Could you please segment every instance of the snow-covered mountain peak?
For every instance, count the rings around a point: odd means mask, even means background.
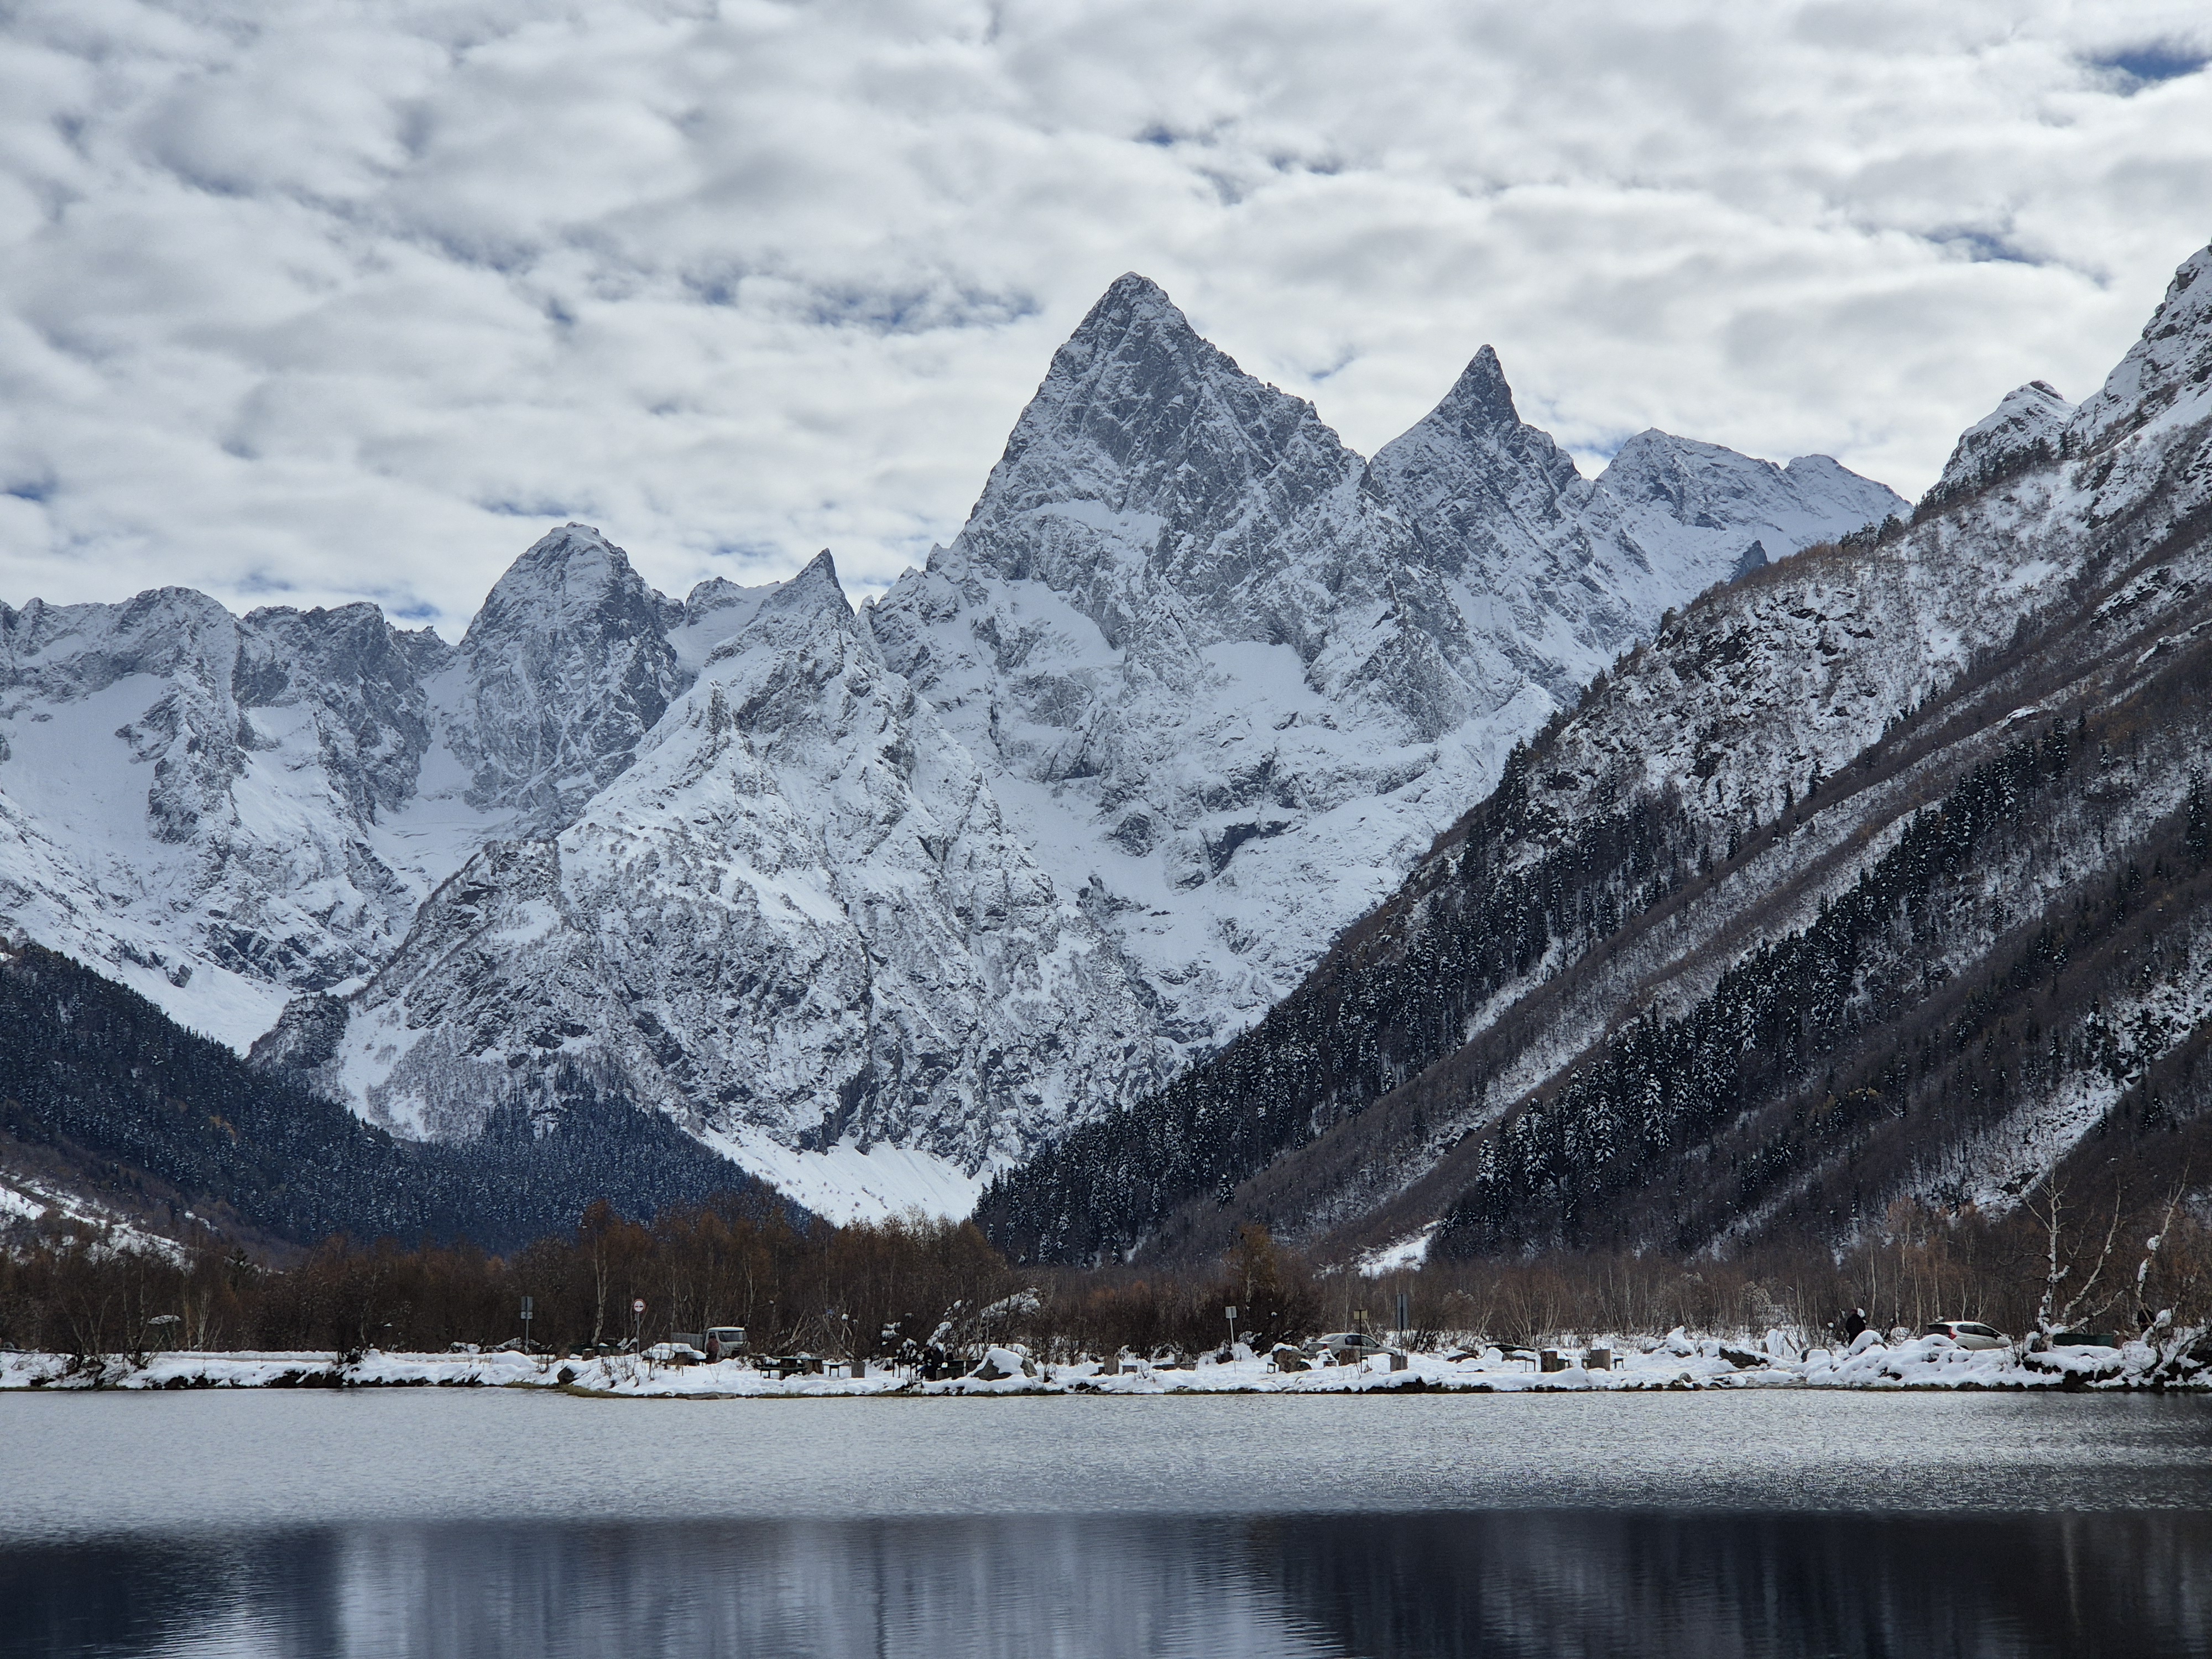
[[[2194,423],[2212,403],[2212,246],[2197,252],[2178,269],[2163,299],[2136,343],[2114,368],[2099,392],[2081,405],[2067,428],[2069,453],[2092,456],[2109,447],[2120,438],[2163,416],[2177,423]]]
[[[538,1102],[567,1074],[665,1110],[781,1180],[814,1157],[931,1158],[939,1192],[1146,1089],[1176,1056],[1228,1038],[1282,994],[1492,780],[1504,753],[1629,643],[1755,546],[1779,554],[1863,523],[1851,491],[1893,497],[1826,463],[1781,468],[1653,433],[1626,449],[1608,476],[1642,480],[1627,501],[1584,478],[1547,434],[1522,421],[1496,353],[1485,347],[1425,422],[1368,466],[1301,400],[1259,381],[1197,334],[1159,287],[1134,274],[1115,283],[1053,360],[959,537],[857,613],[827,552],[781,583],[701,582],[680,604],[654,592],[599,531],[571,523],[541,538],[500,578],[458,646],[393,630],[368,606],[234,617],[200,595],[171,592],[118,606],[0,611],[0,919],[85,956],[233,1041],[268,1030],[277,998],[313,993],[266,1051],[410,1133],[471,1134],[496,1101]]]
[[[1217,591],[1243,578],[1266,539],[1354,472],[1358,463],[1307,404],[1255,380],[1197,334],[1161,290],[1143,278],[1126,276],[1112,287],[1057,353],[1040,388],[1021,416],[956,548],[1014,580],[1036,578],[1069,592],[1090,581],[1102,556],[1149,561],[1176,586]]]
[[[557,827],[626,765],[636,743],[690,680],[665,634],[683,611],[646,586],[621,550],[589,526],[570,524],[542,537],[497,582],[459,647],[462,682],[449,726],[453,748],[472,775],[470,799],[482,809],[517,809],[542,827]]]
[[[573,586],[583,592],[634,576],[624,552],[607,540],[596,527],[573,520],[549,531],[516,558],[495,584],[486,602],[486,611],[538,586]]]
[[[167,676],[191,663],[205,669],[218,664],[225,676],[234,648],[235,619],[216,601],[191,589],[166,587],[143,592],[120,605],[52,605],[34,598],[16,611],[0,603],[0,674],[10,684],[35,684],[45,696],[87,696],[129,675]]]
[[[1854,529],[1904,508],[1906,503],[1886,487],[1854,473],[1826,455],[1801,456],[1783,465],[1715,445],[1649,428],[1624,442],[1596,483],[1595,497],[1611,497],[1642,530],[1638,543],[1648,556],[1670,542],[1684,543],[1680,532],[1715,532],[1727,549],[1747,545],[1747,538],[1762,539],[1765,554],[1778,557],[1842,526]],[[1601,502],[1594,502],[1595,520],[1607,519]]]
[[[416,793],[432,732],[422,680],[451,663],[453,650],[428,629],[410,635],[392,629],[377,606],[364,602],[329,609],[258,608],[243,618],[240,653],[232,675],[236,697],[248,723],[240,728],[261,742],[260,726],[278,726],[272,711],[314,710],[320,714],[316,728],[331,781],[347,800],[356,821],[364,825],[401,810]]]
[[[1484,348],[1425,419],[1364,465],[1305,404],[1255,380],[1197,335],[1154,284],[1125,278],[1060,349],[962,534],[866,611],[863,623],[889,666],[923,695],[988,774],[1010,820],[1064,890],[1082,892],[1138,966],[1174,1040],[1201,1048],[1231,1035],[1284,991],[1491,777],[1505,750],[1674,605],[1727,575],[1754,543],[1779,556],[1881,516],[1897,498],[1838,469],[1793,471],[1652,434],[1643,448],[1676,475],[1673,498],[1594,510],[1599,494],[1547,434],[1522,421],[1495,351]]]
[[[112,605],[0,607],[0,919],[132,986],[189,1024],[238,1044],[265,1029],[287,994],[365,974],[399,935],[427,888],[475,842],[471,815],[459,807],[434,828],[410,817],[433,742],[434,717],[422,681],[448,668],[453,653],[433,634],[397,631],[368,604],[307,611],[265,607],[237,619],[206,595],[172,587]]]
[[[1704,475],[1716,468],[1732,483],[1762,471],[1779,471],[1772,464],[1745,456],[1720,446],[1680,437],[1655,428],[1644,429],[1622,443],[1600,476],[1606,486],[1626,500],[1662,500],[1688,522],[1720,482]]]
[[[1157,1043],[1126,963],[1070,893],[1056,889],[1004,823],[986,778],[923,700],[885,666],[848,605],[826,553],[785,583],[695,594],[703,627],[739,620],[614,778],[556,837],[490,844],[424,908],[404,947],[343,1004],[304,1003],[266,1051],[404,1131],[466,1135],[499,1100],[539,1101],[574,1068],[679,1118],[709,1141],[838,1214],[966,1193],[985,1163],[1013,1158],[1089,1103],[1117,1099],[1158,1078]]]
[[[2056,457],[2075,407],[2046,382],[2036,380],[2009,392],[1993,411],[1962,433],[1930,495],[1938,501],[1960,492],[1982,486],[2022,466]]]
[[[1473,564],[1486,574],[1578,552],[1583,541],[1573,518],[1589,492],[1572,459],[1542,430],[1522,422],[1497,353],[1485,344],[1439,404],[1415,426],[1382,448],[1365,470],[1364,493],[1394,511],[1410,527],[1430,565],[1450,574]]]
[[[2107,526],[2148,513],[2177,525],[2212,507],[2212,466],[2206,464],[2204,435],[2212,427],[2212,248],[2205,248],[2183,262],[2147,327],[2096,393],[2076,410],[2064,431],[2063,453],[2075,462],[2071,484],[2086,500],[2091,522]]]
[[[1518,412],[1498,355],[1491,344],[1481,346],[1431,417],[1448,421],[1467,433],[1521,423]]]
[[[1162,286],[1134,270],[1123,273],[1109,285],[1071,335],[1066,345],[1084,349],[1104,341],[1109,343],[1137,327],[1164,330],[1197,343],[1200,337]]]
[[[749,623],[762,605],[784,584],[774,582],[745,586],[716,576],[697,583],[686,598],[666,636],[682,672],[688,676],[696,676],[720,645]]]
[[[726,581],[713,606],[700,607],[696,587],[686,605],[686,627],[696,629],[692,615],[713,625],[720,633],[702,664],[714,664],[732,653],[772,643],[826,618],[850,634],[859,624],[836,574],[836,562],[824,548],[794,575],[752,588],[739,588]]]
[[[1055,355],[1051,370],[1080,373],[1092,363],[1120,356],[1136,356],[1158,353],[1187,362],[1194,362],[1212,349],[1159,285],[1133,270],[1120,276],[1103,292]]]
[[[763,590],[750,618],[708,653],[700,686],[714,684],[735,701],[736,718],[750,728],[781,732],[795,721],[811,727],[817,724],[816,707],[830,681],[846,675],[870,690],[883,672],[881,659],[848,601],[836,576],[831,555],[825,549],[790,580]]]
[[[745,635],[769,638],[769,631],[810,625],[825,618],[847,633],[857,631],[857,618],[839,580],[831,552],[825,548],[793,576],[763,592],[761,604],[745,629]]]

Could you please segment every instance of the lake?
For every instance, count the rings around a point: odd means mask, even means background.
[[[1470,1656],[2212,1654],[2212,1401],[2190,1398],[1759,1393],[1633,1395],[617,1401],[503,1391],[0,1395],[0,1655],[450,1656]]]

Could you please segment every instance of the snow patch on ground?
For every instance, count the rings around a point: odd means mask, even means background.
[[[1425,1262],[1432,1239],[1443,1223],[1434,1220],[1410,1236],[1394,1243],[1364,1253],[1357,1261],[1357,1270],[1364,1276],[1373,1278],[1418,1268]]]
[[[97,1253],[112,1254],[127,1251],[181,1265],[185,1255],[176,1241],[143,1230],[83,1195],[58,1189],[40,1181],[14,1172],[0,1171],[0,1233],[13,1226],[44,1224],[62,1232],[93,1237]]]
[[[1123,1359],[1113,1376],[1096,1359],[1069,1364],[1036,1363],[1030,1376],[1013,1351],[998,1349],[970,1375],[927,1382],[895,1367],[832,1365],[835,1374],[777,1376],[740,1360],[680,1365],[628,1355],[566,1362],[512,1352],[425,1354],[304,1352],[160,1353],[136,1361],[119,1355],[80,1361],[53,1353],[0,1353],[0,1389],[110,1388],[149,1390],[200,1388],[501,1386],[556,1389],[614,1396],[718,1398],[1001,1395],[1325,1394],[1431,1391],[1493,1394],[1762,1389],[2003,1390],[2159,1388],[2212,1392],[2212,1365],[2168,1362],[2142,1341],[2118,1349],[2075,1347],[2022,1355],[2011,1348],[1970,1352],[1938,1335],[1887,1346],[1876,1341],[1841,1357],[1820,1348],[1799,1360],[1714,1340],[1681,1340],[1618,1356],[1612,1369],[1589,1369],[1589,1352],[1565,1352],[1566,1369],[1542,1372],[1534,1355],[1492,1348],[1465,1356],[1405,1355],[1395,1370],[1388,1358],[1284,1373],[1267,1358],[1203,1358],[1190,1367]]]
[[[848,1139],[823,1152],[799,1151],[781,1144],[764,1130],[740,1129],[730,1133],[708,1129],[700,1135],[704,1143],[749,1172],[775,1185],[784,1195],[838,1225],[878,1222],[917,1212],[932,1218],[961,1219],[971,1213],[993,1168],[970,1175],[946,1158],[880,1141],[864,1150]]]

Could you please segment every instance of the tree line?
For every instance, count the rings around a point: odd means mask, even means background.
[[[1526,1256],[1452,1259],[1376,1277],[1342,1268],[1323,1272],[1252,1223],[1213,1264],[1082,1267],[1012,1264],[973,1224],[915,1217],[843,1227],[799,1220],[744,1194],[664,1209],[645,1224],[596,1202],[573,1229],[501,1255],[471,1247],[332,1238],[281,1267],[233,1246],[136,1249],[83,1229],[19,1227],[0,1250],[0,1345],[87,1355],[159,1350],[431,1352],[520,1339],[522,1297],[532,1300],[532,1338],[557,1355],[738,1324],[756,1352],[908,1359],[933,1348],[958,1358],[1010,1343],[1056,1361],[1126,1352],[1185,1358],[1239,1339],[1258,1348],[1337,1330],[1366,1328],[1413,1346],[1483,1341],[1525,1347],[1669,1331],[1757,1337],[1777,1327],[1805,1341],[1835,1340],[1852,1310],[1879,1332],[1973,1317],[2023,1336],[2055,1315],[2129,1336],[2166,1312],[2182,1328],[2212,1321],[2212,1228],[2166,1191],[2086,1182],[2049,1188],[2001,1217],[1899,1201],[1842,1252],[1809,1244],[1760,1247],[1723,1261],[1613,1250],[1552,1250]]]

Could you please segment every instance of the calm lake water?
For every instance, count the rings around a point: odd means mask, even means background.
[[[604,1401],[495,1393],[0,1395],[0,1654],[459,1656],[1401,1656],[2212,1654],[2212,1401],[1762,1394],[1623,1396],[789,1401]]]

